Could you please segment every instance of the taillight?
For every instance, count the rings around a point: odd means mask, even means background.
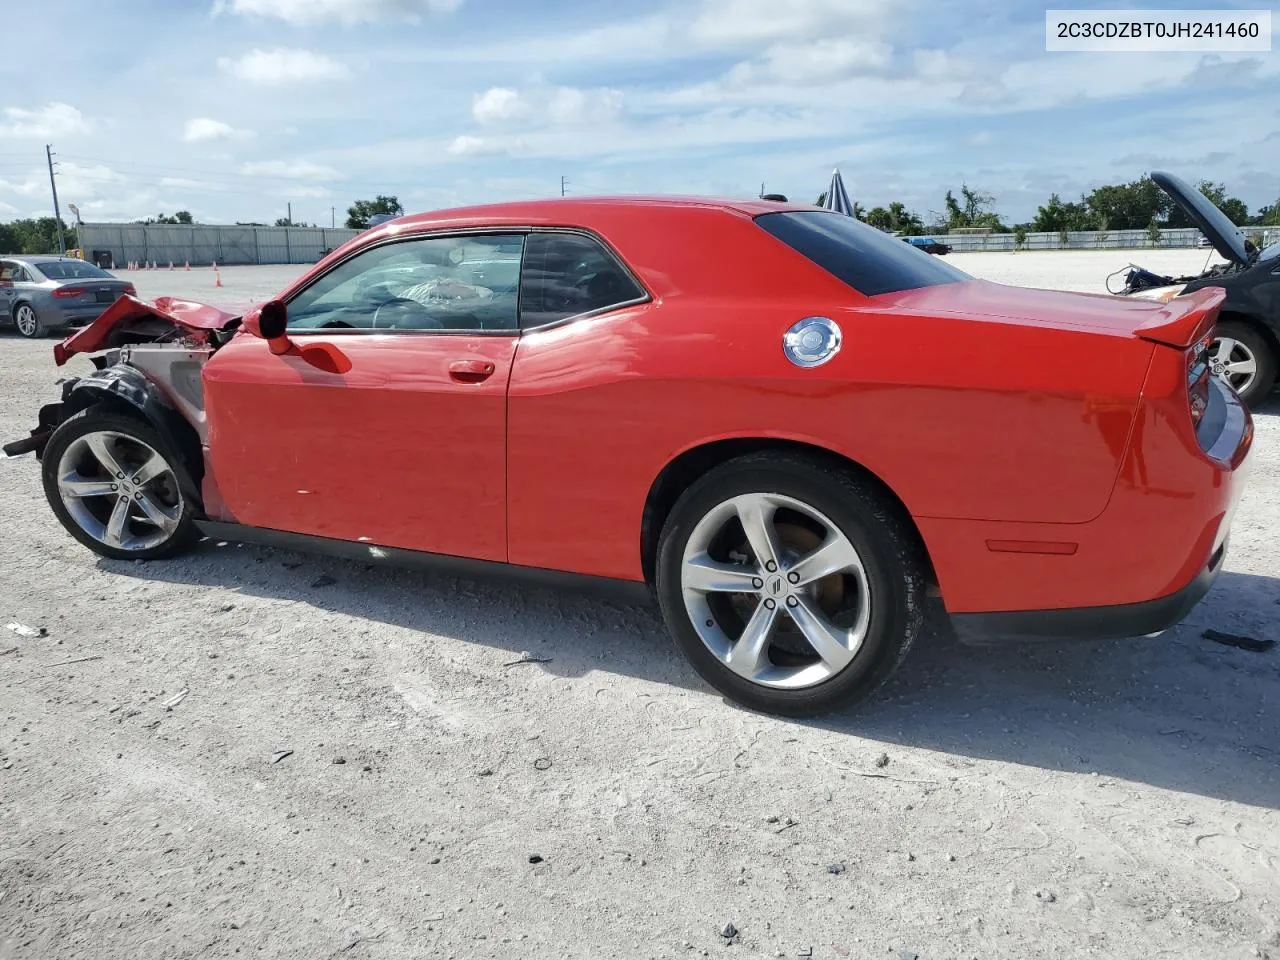
[[[51,294],[56,298],[65,299],[76,298],[82,296],[88,292],[85,288],[67,287],[61,287],[54,290]]]
[[[1208,407],[1211,371],[1208,351],[1213,338],[1210,334],[1197,343],[1189,353],[1187,374],[1188,400],[1193,425],[1198,426]]]

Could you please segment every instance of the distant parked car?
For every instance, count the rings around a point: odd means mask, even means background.
[[[1214,246],[1207,236],[1201,235],[1197,242],[1197,246],[1203,248],[1209,248]]]
[[[12,322],[23,337],[37,338],[54,329],[83,326],[91,322],[122,295],[135,295],[134,285],[118,279],[99,267],[76,258],[53,256],[25,256],[0,258],[0,320],[6,319]]]
[[[926,236],[910,236],[901,238],[906,242],[911,245],[923,250],[928,253],[938,255],[944,255],[952,251],[952,246],[941,242],[935,238]]]

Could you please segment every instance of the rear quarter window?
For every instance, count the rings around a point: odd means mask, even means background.
[[[962,271],[911,245],[844,214],[819,211],[794,211],[763,214],[755,218],[755,223],[777,239],[798,252],[864,296],[870,296],[972,279]]]

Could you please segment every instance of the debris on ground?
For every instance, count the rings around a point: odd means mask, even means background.
[[[14,646],[0,652],[0,657],[11,653],[17,652],[19,648],[16,646]]]
[[[171,710],[180,703],[189,695],[189,688],[184,688],[172,697],[161,704],[168,710]]]
[[[838,862],[834,862],[827,865],[826,870],[828,874],[839,875],[846,871],[844,863]]]
[[[339,756],[333,758],[332,763],[335,765],[342,765],[347,763],[344,757]]]
[[[1257,653],[1265,652],[1275,646],[1275,640],[1270,638],[1260,639],[1242,635],[1230,634],[1210,629],[1203,631],[1202,636],[1206,639],[1222,644]]]
[[[876,768],[881,769],[888,766],[890,762],[890,759],[887,753],[881,753],[876,759],[874,764]]]
[[[536,770],[543,771],[550,769],[553,764],[551,759],[547,757],[540,757],[534,760],[533,765]]]
[[[527,861],[531,864],[536,864],[544,862],[544,858],[537,854],[530,854]]]
[[[271,763],[273,764],[277,764],[284,759],[292,754],[294,751],[290,749],[283,749],[275,752],[272,756]]]
[[[1046,889],[1037,890],[1034,895],[1037,900],[1046,903],[1055,903],[1057,898],[1056,894],[1051,891]]]
[[[726,922],[720,931],[720,936],[726,940],[730,940],[738,936],[739,931],[732,922]]]
[[[326,574],[322,574],[313,580],[310,585],[313,588],[322,588],[331,586],[337,583],[336,579]]]
[[[489,777],[494,775],[494,771],[490,768],[486,767],[478,771],[476,775],[479,777]]]
[[[46,667],[52,667],[87,662],[104,659],[102,655],[92,655],[90,656],[75,658],[59,661],[43,665]]]
[[[47,629],[43,627],[33,627],[17,622],[11,622],[7,624],[7,628],[20,636],[28,638],[38,638],[48,636]]]
[[[534,655],[528,651],[521,651],[518,658],[502,664],[503,667],[509,667],[517,665],[535,663],[547,663],[552,662],[552,658],[548,657],[539,657]]]

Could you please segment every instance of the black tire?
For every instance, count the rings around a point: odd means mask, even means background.
[[[42,454],[42,481],[47,500],[59,521],[74,538],[99,555],[115,560],[153,560],[171,556],[187,551],[201,536],[193,521],[197,505],[180,491],[194,489],[181,458],[152,426],[140,419],[94,405],[70,417],[55,430]],[[148,446],[162,457],[174,474],[177,489],[173,493],[179,513],[178,524],[162,542],[139,549],[117,548],[89,534],[72,516],[59,492],[59,467],[64,454],[73,443],[86,435],[101,431],[111,431]]]
[[[19,334],[27,339],[38,339],[44,337],[47,331],[44,325],[39,318],[38,314],[31,305],[25,302],[19,302],[13,306],[11,318]]]
[[[926,583],[924,558],[902,512],[878,487],[836,464],[796,454],[767,452],[745,456],[721,465],[692,484],[677,501],[665,523],[658,548],[656,586],[661,611],[675,642],[704,680],[728,698],[753,710],[795,717],[816,715],[849,705],[867,697],[890,676],[907,653],[919,633],[925,614]],[[812,507],[834,523],[860,554],[870,594],[871,613],[865,639],[851,661],[841,670],[820,683],[800,689],[781,689],[756,683],[730,670],[705,644],[692,623],[684,601],[681,573],[685,547],[702,517],[730,498],[751,493],[779,494]]]
[[[1277,358],[1272,345],[1265,334],[1249,323],[1233,320],[1228,320],[1218,324],[1214,337],[1230,338],[1239,342],[1254,356],[1257,364],[1257,373],[1248,387],[1239,394],[1242,401],[1247,406],[1253,407],[1267,398],[1275,384],[1277,373]]]

